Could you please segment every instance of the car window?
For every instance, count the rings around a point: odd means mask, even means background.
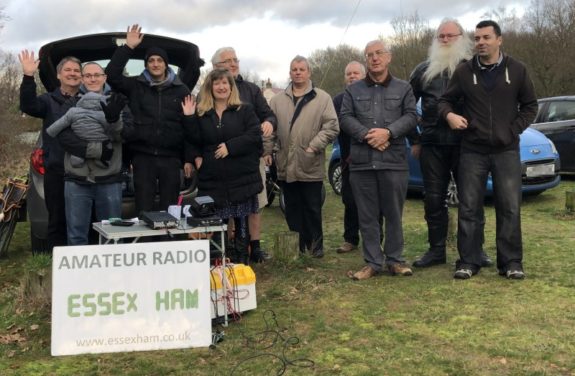
[[[549,105],[548,117],[547,121],[550,122],[569,120],[575,119],[575,101],[557,101],[555,102],[551,102]]]
[[[124,72],[124,75],[131,77],[140,75],[144,69],[144,61],[137,59],[132,59],[127,62]],[[106,59],[105,60],[101,60],[95,61],[105,69],[111,59]],[[179,72],[179,67],[173,65],[169,65],[176,74]]]

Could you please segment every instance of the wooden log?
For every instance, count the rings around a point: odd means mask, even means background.
[[[566,191],[566,202],[565,207],[567,212],[575,212],[575,191]]]
[[[274,250],[273,259],[281,263],[287,263],[291,262],[299,257],[299,233],[291,231],[287,231],[285,232],[281,232],[276,234],[274,240]]]

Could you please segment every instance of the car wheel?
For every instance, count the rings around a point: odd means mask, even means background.
[[[38,237],[31,231],[30,230],[30,235],[32,252],[35,254],[40,253],[44,253],[49,252],[49,248],[47,239],[42,239]]]
[[[453,207],[457,207],[459,204],[458,194],[457,187],[455,180],[452,175],[452,177],[447,188],[447,197],[446,199],[448,206]]]
[[[328,174],[328,179],[331,186],[334,191],[337,195],[341,195],[342,178],[341,163],[338,161],[331,163],[329,167]]]

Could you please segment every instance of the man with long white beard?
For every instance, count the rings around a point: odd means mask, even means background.
[[[444,19],[439,26],[432,44],[429,49],[428,59],[417,66],[411,74],[410,80],[416,100],[421,99],[422,118],[420,125],[422,130],[421,139],[421,147],[419,155],[424,184],[425,196],[424,201],[425,217],[428,227],[429,250],[412,264],[416,267],[426,267],[446,263],[446,242],[448,230],[448,208],[446,203],[448,186],[452,175],[456,176],[458,167],[461,132],[453,131],[444,119],[439,116],[437,107],[439,99],[447,87],[450,78],[458,65],[472,57],[472,49],[473,43],[460,24],[455,19]],[[491,266],[493,261],[482,251],[482,266]]]

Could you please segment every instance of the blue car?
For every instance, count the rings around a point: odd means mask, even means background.
[[[537,195],[548,189],[555,187],[560,183],[560,162],[559,155],[552,141],[539,131],[528,127],[520,136],[520,154],[522,166],[522,190],[523,194]],[[333,147],[328,170],[328,179],[335,193],[341,195],[341,182],[340,149],[336,139]],[[410,145],[405,145],[408,150],[409,176],[408,191],[413,192],[424,192],[423,181],[419,161],[410,155]],[[448,188],[448,202],[455,205],[457,201],[455,182]],[[493,196],[493,184],[490,176],[487,182],[486,196]]]

